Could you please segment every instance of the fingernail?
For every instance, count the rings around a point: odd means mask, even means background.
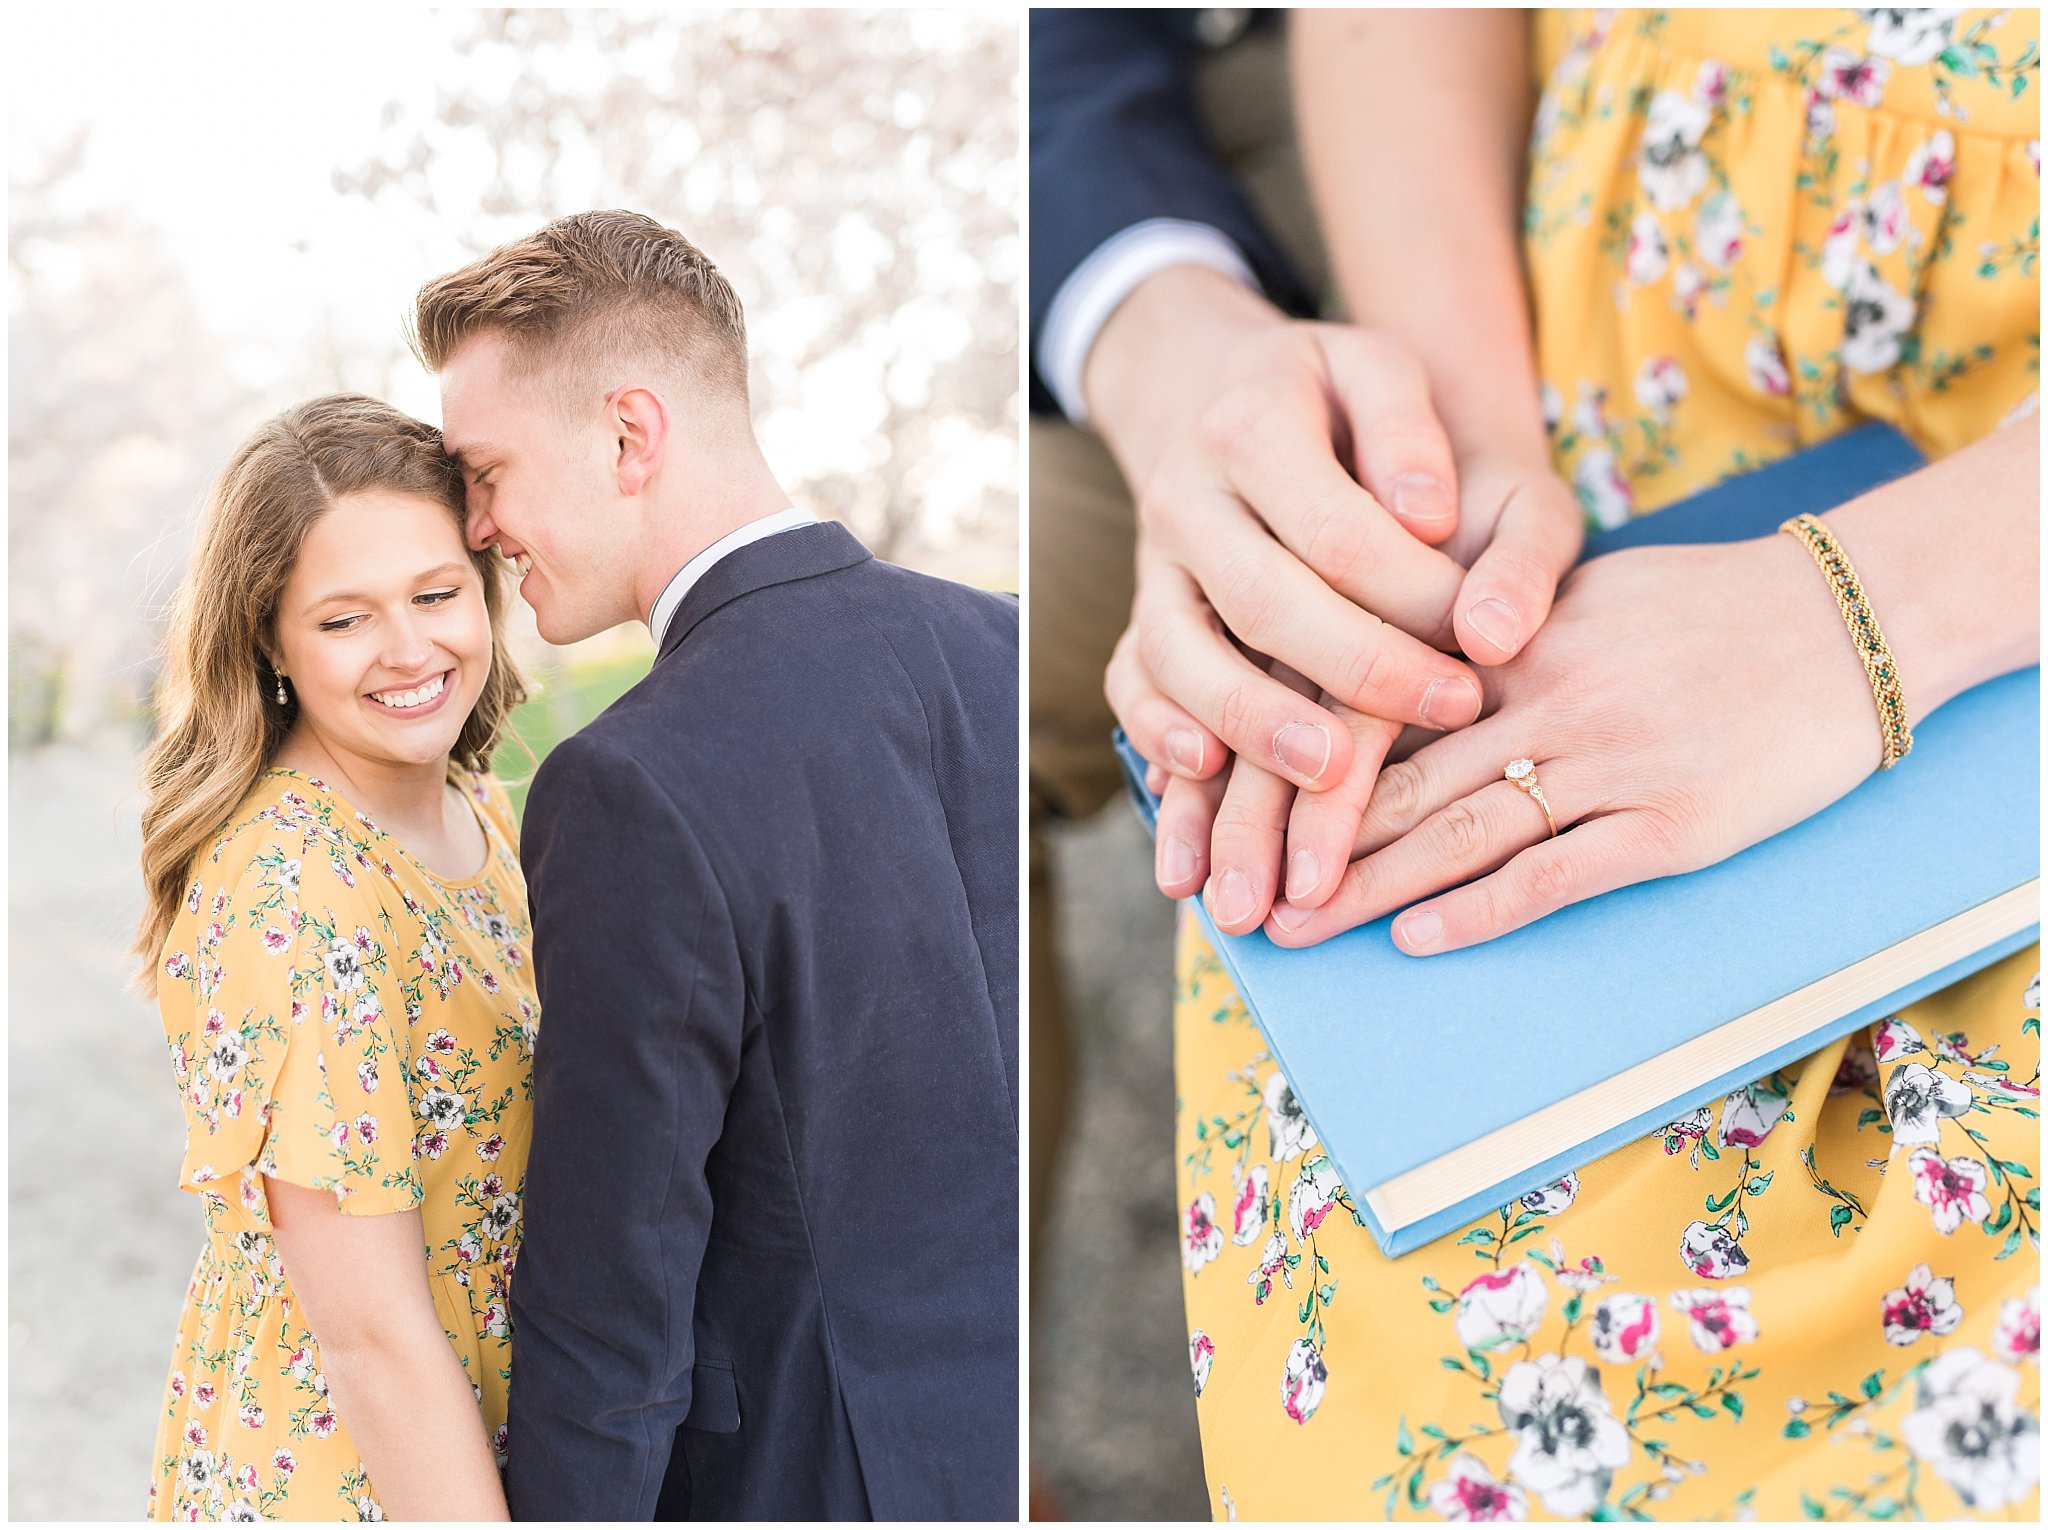
[[[1319,779],[1328,766],[1331,752],[1331,740],[1327,729],[1317,724],[1289,723],[1274,736],[1273,750],[1279,760],[1297,774],[1311,782]]]
[[[1454,508],[1449,491],[1441,482],[1430,476],[1417,474],[1402,477],[1393,484],[1394,511],[1405,521],[1422,524],[1439,524],[1451,517]]]
[[[1195,876],[1197,864],[1194,848],[1187,842],[1176,836],[1168,836],[1162,842],[1160,860],[1160,874],[1162,882],[1168,885],[1180,885]]]
[[[1212,912],[1219,925],[1233,925],[1241,922],[1251,914],[1253,905],[1252,891],[1246,874],[1233,869],[1223,872],[1216,880],[1212,897]]]
[[[1401,922],[1400,931],[1402,946],[1413,952],[1427,951],[1435,947],[1442,937],[1442,921],[1434,911],[1425,910],[1408,915]]]
[[[1294,852],[1290,860],[1286,889],[1286,896],[1291,899],[1301,899],[1313,892],[1320,882],[1320,868],[1318,858],[1311,849],[1303,848]]]
[[[1503,601],[1495,598],[1488,598],[1475,604],[1467,613],[1468,622],[1472,629],[1505,653],[1515,649],[1520,634],[1519,621],[1513,609]]]
[[[1478,688],[1462,676],[1452,679],[1441,679],[1430,682],[1426,689],[1419,708],[1420,714],[1426,721],[1437,727],[1446,729],[1463,726],[1477,720],[1482,700]]]
[[[1293,933],[1306,924],[1313,910],[1299,907],[1284,901],[1275,903],[1271,911],[1271,919],[1284,932]]]
[[[1205,751],[1204,739],[1197,731],[1187,728],[1172,728],[1166,733],[1164,742],[1169,761],[1182,773],[1191,777],[1199,775]]]

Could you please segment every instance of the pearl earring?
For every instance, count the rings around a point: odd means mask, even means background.
[[[288,704],[288,697],[285,686],[285,680],[281,673],[274,671],[276,679],[276,690],[275,694],[277,703],[281,706]]]

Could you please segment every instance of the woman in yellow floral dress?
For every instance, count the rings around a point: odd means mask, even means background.
[[[200,1199],[208,1233],[188,1290],[159,1426],[150,1509],[157,1520],[506,1518],[500,1482],[509,1375],[508,1286],[518,1245],[536,1024],[527,909],[509,801],[485,770],[498,731],[523,689],[502,642],[502,592],[493,559],[463,546],[463,487],[434,430],[365,397],[318,398],[267,423],[235,454],[206,510],[168,643],[162,729],[145,762],[144,872],[150,903],[138,944],[154,983],[188,1132],[181,1184]]]
[[[1380,1254],[1208,943],[1183,919],[1176,1021],[1177,1151],[1190,1356],[1212,1505],[1219,1518],[1662,1519],[2039,1518],[2038,947],[2019,953],[1397,1261]],[[2036,12],[1704,10],[1295,19],[1302,133],[1345,299],[1362,323],[1416,325],[1471,505],[1480,456],[1548,435],[1548,463],[1595,524],[1615,524],[1874,418],[1893,423],[1940,463],[1844,510],[1921,519],[2023,595],[2035,588],[2038,348],[2038,17]],[[1538,89],[1520,238],[1534,348],[1452,353],[1499,289],[1465,275],[1514,243],[1508,232],[1507,156],[1486,131],[1521,131],[1505,84],[1531,51]],[[1780,651],[1823,655],[1840,622],[1802,551],[1782,537],[1743,568],[1785,570],[1717,605],[1671,590],[1671,622],[1728,633],[1773,620],[1796,624]],[[1522,659],[1500,667],[1493,719],[1511,716],[1543,654],[1573,642],[1572,683],[1597,690],[1614,631],[1579,623],[1593,594],[1567,589]],[[1294,944],[1414,903],[1444,885],[1382,860],[1395,891],[1337,893],[1319,914],[1278,903],[1268,934]],[[1916,676],[1921,713],[1972,682],[2038,658],[2031,597],[2004,601],[1974,669]],[[1394,938],[1415,954],[1500,934],[1498,907],[1466,889],[1427,902],[1438,929],[1397,919]],[[1347,198],[1394,203],[1403,238],[1346,238]],[[1526,393],[1459,440],[1484,411],[1455,369],[1480,367]],[[1563,708],[1519,714],[1553,748],[1581,742]],[[1790,814],[1813,812],[1876,765],[1875,748],[1854,762]],[[1367,813],[1366,864],[1402,837]],[[1887,632],[1926,618],[1879,595]],[[1611,826],[1636,804],[1587,798]],[[1942,611],[1946,626],[1971,626],[1967,601]],[[1456,1098],[1449,1057],[1443,1078],[1413,1081]]]

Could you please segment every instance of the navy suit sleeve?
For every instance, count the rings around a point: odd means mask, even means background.
[[[713,1211],[705,1171],[738,1073],[746,994],[730,918],[706,857],[674,805],[632,759],[581,737],[564,742],[544,763],[532,787],[523,832],[541,1010],[536,1048],[533,1138],[524,1199],[525,1236],[512,1279],[513,1363],[508,1441],[508,1501],[519,1519],[644,1520],[653,1517],[677,1428],[691,1407],[693,1297]]]
[[[1030,338],[1034,361],[1048,310],[1061,284],[1097,247],[1122,230],[1154,217],[1181,219],[1211,225],[1238,243],[1270,299],[1288,311],[1305,314],[1311,308],[1304,284],[1259,220],[1231,173],[1217,160],[1198,119],[1189,78],[1196,51],[1189,12],[1034,8],[1030,13]],[[1054,407],[1033,367],[1033,407]]]

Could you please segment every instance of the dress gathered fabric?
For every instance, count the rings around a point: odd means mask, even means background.
[[[201,1199],[208,1237],[189,1284],[160,1418],[149,1509],[154,1520],[377,1519],[384,1515],[348,1427],[331,1403],[320,1354],[278,1253],[264,1177],[334,1194],[343,1214],[371,1216],[418,1208],[426,1237],[422,1253],[438,1318],[467,1374],[502,1464],[510,1369],[508,1303],[530,1133],[532,1049],[538,1020],[527,905],[510,802],[494,779],[450,771],[486,831],[487,861],[473,878],[440,879],[321,781],[282,769],[266,772],[213,846],[195,858],[188,897],[170,931],[158,972],[159,1005],[188,1133],[180,1184]]]
[[[1176,993],[1177,1169],[1189,1354],[1212,1508],[1218,1519],[2039,1519],[2039,947],[2023,950],[1397,1260],[1381,1254],[1198,924],[1182,916]],[[2038,12],[1715,10],[1540,13],[1533,20],[1542,99],[1532,138],[1525,240],[1552,457],[1596,525],[1613,525],[1876,418],[1938,457],[2032,411],[2038,387]],[[1458,1070],[1450,1057],[1441,1076],[1413,1081],[1456,1108]]]

